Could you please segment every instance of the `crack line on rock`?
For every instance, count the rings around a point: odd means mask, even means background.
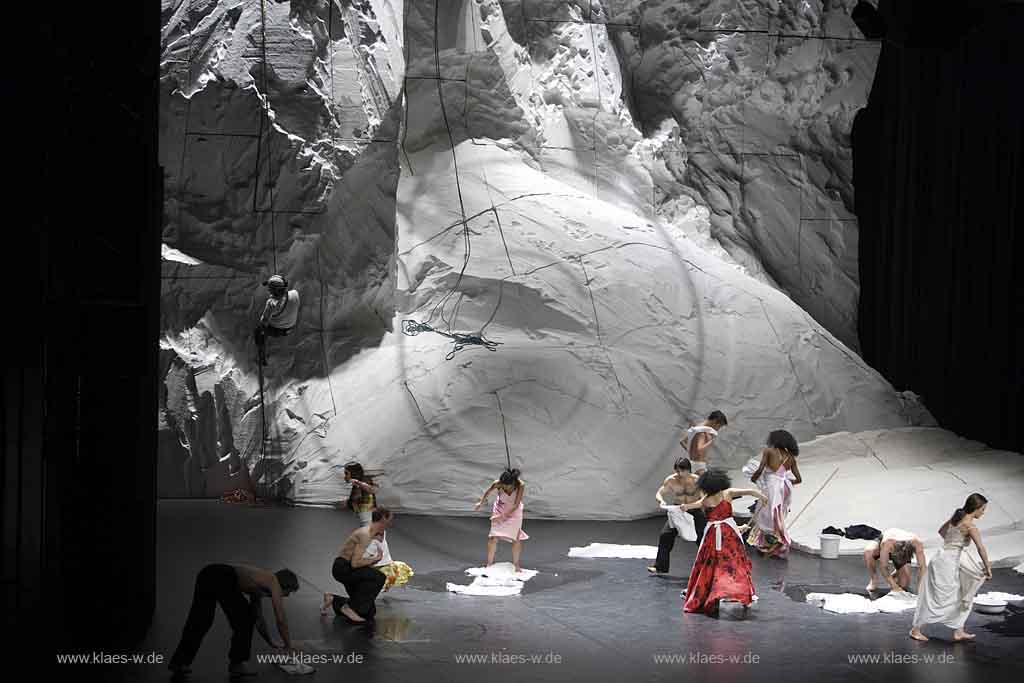
[[[584,257],[581,256],[578,261],[583,272],[585,279],[584,284],[587,288],[591,303],[594,316],[595,329],[598,342],[604,352],[607,361],[618,386],[621,405],[615,407],[624,412],[626,403],[624,388],[618,375],[609,351],[603,340],[600,328],[600,322],[595,299],[591,285],[591,281],[587,272],[584,261]]]
[[[420,417],[422,422],[422,426],[425,427],[428,423],[415,396],[410,388],[407,380],[403,380],[402,383],[413,402]]]
[[[803,390],[803,385],[801,381],[794,361],[789,351],[785,349],[782,340],[770,318],[762,300],[758,298],[758,302],[764,315],[765,319],[772,330],[775,336],[780,349],[785,355],[792,369],[794,378],[797,383],[798,392],[807,410],[808,416],[808,421],[814,425],[813,412],[807,400]]]
[[[468,221],[481,216],[496,208],[505,206],[515,201],[526,198],[542,196],[554,196],[572,198],[587,198],[581,195],[558,193],[526,193],[528,194],[518,195],[496,205],[492,204],[491,208],[484,209],[464,219]],[[401,252],[399,256],[406,256],[414,250],[442,236],[453,229],[463,224],[462,220],[449,225],[433,235]]]

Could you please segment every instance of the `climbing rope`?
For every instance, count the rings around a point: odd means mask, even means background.
[[[455,332],[446,332],[435,329],[426,323],[421,323],[411,319],[403,320],[402,327],[403,333],[409,336],[415,336],[423,332],[433,332],[453,340],[453,347],[445,356],[446,360],[452,360],[458,352],[471,345],[481,346],[492,352],[497,350],[497,346],[501,343],[486,338],[482,332],[475,334],[467,334]]]

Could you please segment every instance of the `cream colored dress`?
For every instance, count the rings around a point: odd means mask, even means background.
[[[962,629],[972,608],[973,600],[985,577],[983,566],[973,552],[965,552],[971,542],[970,536],[958,526],[950,525],[945,534],[943,548],[936,553],[929,564],[920,592],[913,622],[916,627],[937,622],[953,629]]]

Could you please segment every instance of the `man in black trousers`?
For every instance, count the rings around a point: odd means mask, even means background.
[[[674,473],[664,480],[655,497],[659,505],[677,505],[688,506],[702,500],[703,496],[697,486],[698,477],[691,473],[692,466],[689,458],[679,458],[674,465]],[[654,574],[664,574],[669,571],[670,561],[670,554],[674,546],[678,531],[671,521],[667,520],[661,531],[655,564],[648,567],[648,571]],[[699,505],[682,508],[693,517],[696,536],[695,542],[700,545],[706,523],[706,517],[703,509]]]
[[[229,654],[229,671],[233,676],[254,675],[245,665],[251,654],[252,633],[254,626],[267,643],[276,649],[293,650],[286,619],[282,599],[298,589],[298,579],[292,571],[283,569],[276,572],[244,565],[209,564],[200,571],[196,580],[193,600],[180,642],[169,663],[169,669],[177,675],[187,674],[203,638],[213,623],[216,605],[220,604],[232,628],[232,636]],[[273,641],[261,612],[262,597],[269,597],[275,613],[277,628],[283,642],[280,646]]]
[[[355,530],[345,541],[339,550],[332,567],[332,574],[336,580],[343,584],[348,594],[348,598],[335,595],[331,596],[334,611],[345,618],[351,623],[364,623],[375,615],[375,601],[386,581],[385,575],[372,567],[383,558],[381,549],[365,558],[366,548],[375,538],[379,540],[383,538],[384,531],[391,526],[393,515],[387,508],[379,507],[373,510],[370,524]]]

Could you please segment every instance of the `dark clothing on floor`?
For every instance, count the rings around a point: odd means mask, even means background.
[[[237,573],[233,566],[222,564],[211,564],[203,568],[197,576],[192,603],[180,642],[171,660],[172,665],[187,666],[192,663],[203,639],[213,623],[216,603],[220,604],[232,628],[232,636],[228,659],[233,664],[250,659],[252,634],[255,622],[253,605],[240,588]]]
[[[845,532],[846,539],[859,539],[873,541],[881,539],[882,535],[881,531],[868,525],[861,524],[857,524],[846,527]]]
[[[659,573],[668,573],[670,565],[670,554],[674,546],[678,531],[666,520],[659,537],[658,551],[654,566]],[[697,536],[695,542],[699,548],[706,524],[706,516],[704,510],[700,508],[687,511],[693,516]]]
[[[375,599],[382,589],[386,581],[385,574],[369,566],[354,569],[348,560],[338,557],[333,561],[332,574],[335,579],[344,585],[349,597],[345,598],[336,595],[333,601],[335,612],[339,613],[342,606],[347,602],[354,612],[365,619],[371,619],[375,614]]]

